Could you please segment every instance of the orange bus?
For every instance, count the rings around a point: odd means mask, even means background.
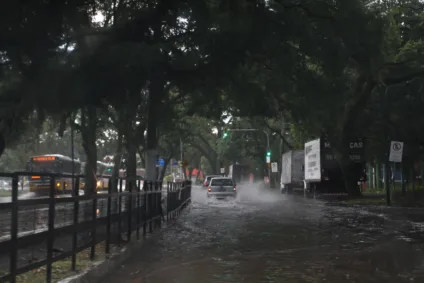
[[[73,160],[67,156],[56,154],[49,154],[47,155],[43,155],[31,157],[31,158],[27,164],[27,169],[29,172],[40,173],[67,174],[73,174],[78,175],[81,170],[81,164],[79,160]],[[29,177],[29,188],[30,192],[39,193],[44,192],[48,192],[50,188],[50,177],[33,175]],[[56,177],[55,182],[55,188],[56,192],[64,193],[67,192],[72,192],[72,178]]]

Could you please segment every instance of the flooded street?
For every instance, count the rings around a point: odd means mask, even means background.
[[[265,193],[253,188],[244,188],[240,190],[237,200],[208,200],[204,189],[195,186],[193,190],[193,203],[172,226],[156,234],[120,268],[112,271],[102,282],[180,283],[259,282],[403,282],[424,282],[424,210],[419,209],[357,208],[326,205],[322,202],[288,197],[279,194]]]

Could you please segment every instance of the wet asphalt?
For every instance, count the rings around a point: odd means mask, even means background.
[[[414,209],[367,207],[345,207],[337,205],[330,205],[320,201],[287,196],[253,187],[240,188],[237,200],[207,200],[205,191],[199,187],[193,187],[192,204],[171,226],[154,234],[139,250],[134,250],[130,259],[121,266],[111,271],[101,282],[184,283],[209,283],[232,282],[264,283],[331,282],[335,283],[348,282],[424,282],[424,209]]]

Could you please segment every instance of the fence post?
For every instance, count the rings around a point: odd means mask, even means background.
[[[175,217],[176,197],[175,199],[176,193],[175,194],[176,190],[176,183],[174,182],[172,182],[171,185],[172,186],[171,189],[172,192],[171,193],[172,196],[171,203],[172,210],[171,215],[171,219],[174,219]]]
[[[144,203],[143,212],[144,210],[143,217],[143,236],[146,236],[147,224],[147,191],[148,183],[146,180],[143,185],[143,205]]]
[[[153,200],[154,204],[154,228],[156,229],[157,225],[158,227],[157,218],[159,214],[158,199],[158,189],[159,191],[158,181],[155,181],[154,188]]]
[[[178,205],[178,183],[173,182],[173,196],[172,201],[173,213],[173,219],[175,219],[177,215],[176,212]]]
[[[18,179],[18,175],[14,173],[12,181],[12,195],[11,226],[11,236],[10,259],[10,266],[11,283],[15,283],[16,281],[17,258],[18,248],[17,242],[18,236]]]
[[[118,200],[118,235],[117,234],[118,245],[119,247],[121,240],[121,231],[122,233],[121,226],[121,219],[122,201],[122,195],[121,197],[122,191],[123,179],[120,179],[119,187]]]
[[[192,192],[192,181],[190,181],[189,186],[189,199],[190,197],[189,203],[191,203],[192,198],[191,200]]]
[[[73,189],[74,202],[73,221],[74,228],[72,242],[72,264],[71,268],[74,272],[76,269],[76,265],[77,245],[77,238],[78,232],[76,231],[76,227],[78,223],[79,207],[79,185],[80,181],[78,176],[76,179],[75,185]]]
[[[153,180],[150,184],[150,186],[148,196],[148,204],[149,218],[148,216],[149,222],[149,232],[152,233],[153,233],[153,226],[152,219],[153,214],[152,205],[153,187]]]
[[[163,184],[160,180],[158,183],[159,192],[158,190],[158,198],[157,202],[158,208],[158,222],[159,228],[162,227],[162,218],[164,218],[163,212],[162,201],[162,188]]]
[[[53,247],[54,239],[54,227],[55,205],[55,176],[51,174],[49,193],[49,199],[48,222],[48,227],[47,250],[47,257],[46,278],[46,282],[51,282],[52,270]]]
[[[113,180],[111,178],[108,184],[108,189],[107,208],[107,219],[106,236],[105,253],[108,254],[110,253],[111,227],[111,212],[112,198],[111,193],[112,195],[112,187],[116,180]]]
[[[136,232],[136,239],[139,240],[140,224],[141,203],[141,192],[140,188],[141,184],[141,180],[137,180],[137,197],[136,199],[137,203],[137,207],[136,224],[137,227]]]
[[[166,217],[167,221],[169,221],[169,217],[170,205],[170,182],[167,182],[167,194],[166,209],[166,215],[167,213]]]
[[[93,260],[94,260],[95,254],[96,240],[97,226],[96,228],[97,212],[97,190],[95,190],[92,195],[92,236],[91,238],[92,242],[90,254],[90,259]]]
[[[129,186],[130,187],[125,189],[127,190],[128,188],[129,195],[128,199],[128,203],[127,208],[128,216],[127,237],[127,241],[129,242],[131,241],[132,225],[132,203],[133,183],[134,185],[133,180],[129,180],[129,182],[127,178],[127,186]]]

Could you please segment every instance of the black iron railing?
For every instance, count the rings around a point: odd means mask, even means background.
[[[81,182],[84,176],[60,175],[41,173],[18,172],[11,174],[0,174],[0,178],[11,178],[11,197],[0,203],[0,273],[0,282],[15,282],[18,275],[45,266],[46,272],[46,282],[52,282],[52,263],[63,259],[71,258],[71,269],[76,270],[77,254],[82,251],[90,248],[90,258],[94,259],[96,252],[96,246],[100,243],[104,243],[105,253],[110,253],[111,244],[131,241],[133,237],[140,240],[140,234],[145,235],[161,225],[162,221],[175,218],[179,213],[191,200],[191,182],[187,181],[180,183],[169,183],[165,186],[160,182],[149,182],[138,179],[130,181],[123,179],[113,181],[108,177],[101,177],[109,179],[108,190],[80,196]],[[35,176],[49,181],[48,195],[33,192],[20,197],[18,181],[23,176]],[[73,179],[73,187],[69,195],[64,194],[57,181],[67,179]],[[37,250],[38,254],[29,260],[24,256],[30,250]],[[112,183],[118,184],[112,190]]]

